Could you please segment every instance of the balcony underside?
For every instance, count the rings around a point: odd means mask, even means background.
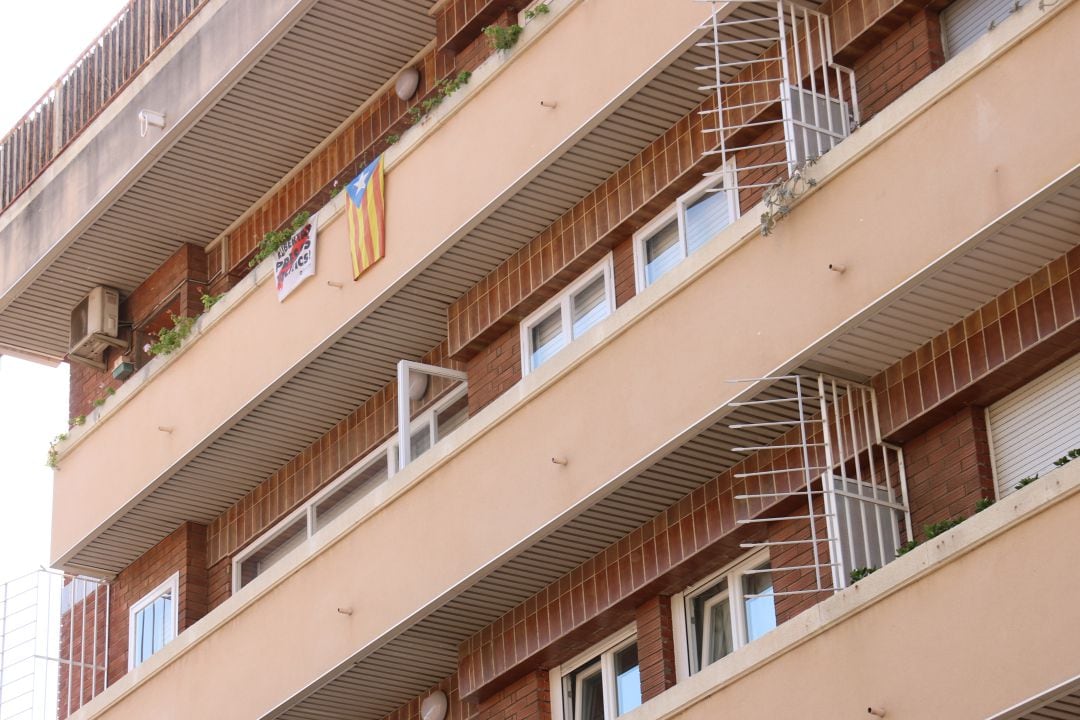
[[[292,705],[267,717],[309,720],[339,715],[376,720],[456,670],[459,643],[532,595],[745,457],[730,448],[767,444],[781,433],[767,429],[731,430],[728,425],[781,419],[775,412],[723,406],[708,419],[707,427],[657,460],[594,505],[380,647],[368,649],[318,683]],[[1080,166],[1065,179],[962,245],[960,250],[911,280],[850,326],[833,333],[770,375],[831,373],[862,382],[887,368],[1013,285],[1080,244]],[[792,395],[786,383],[756,383],[739,398],[753,400]]]
[[[95,175],[96,155],[109,156],[111,172],[122,157],[115,148],[100,147],[94,142],[132,145],[138,140],[134,115],[141,107],[129,108],[101,129],[99,118],[86,133],[102,132],[54,178],[39,177],[40,192],[25,207],[13,206],[0,226],[0,247],[10,247],[8,274],[0,273],[0,346],[60,360],[67,352],[70,311],[95,285],[113,286],[127,296],[185,242],[204,245],[216,238],[434,38],[434,20],[426,13],[434,0],[311,0],[289,5],[310,7],[264,55],[255,58],[239,80],[225,79],[206,93],[221,96],[180,138],[163,140],[147,154],[160,154],[148,171],[138,169],[147,157],[132,158],[133,167],[112,187]],[[161,71],[179,73],[177,82],[192,86],[212,61],[198,56],[205,38],[198,34],[186,47],[172,48],[181,67]],[[248,22],[234,4],[222,3],[202,31],[240,35],[223,24]],[[90,187],[95,196],[88,207],[70,207],[63,193],[73,186]],[[148,100],[137,94],[129,103],[173,103],[171,96]],[[14,250],[34,243],[45,248],[40,254]],[[169,128],[185,120],[172,114]],[[147,92],[163,86],[148,82]]]
[[[63,562],[80,570],[111,574],[119,571],[187,520],[209,523],[393,379],[398,360],[417,360],[446,337],[446,310],[448,305],[540,232],[704,99],[701,74],[693,69],[706,60],[703,50],[694,48],[653,69],[655,76],[618,106],[608,107],[607,115],[562,154],[548,159],[547,166],[498,207],[489,209],[459,241],[420,272],[394,296],[313,351],[309,361],[268,392],[265,399],[238,415],[170,476],[157,479],[153,491]]]

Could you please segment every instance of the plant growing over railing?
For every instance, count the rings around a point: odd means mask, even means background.
[[[400,139],[400,134],[395,133],[391,133],[386,136],[384,142],[388,147],[393,145],[397,143]]]
[[[919,544],[919,541],[913,539],[906,542],[897,548],[895,553],[898,558],[916,548]]]
[[[1080,448],[1070,450],[1065,456],[1064,456],[1054,461],[1055,467],[1062,467],[1080,456]]]
[[[158,340],[152,344],[148,344],[145,349],[153,355],[166,355],[172,353],[180,347],[183,341],[190,333],[196,319],[192,317],[172,315],[173,327],[162,328],[158,333]]]
[[[1039,474],[1034,474],[1036,475],[1026,477],[1021,479],[1014,487],[1015,490],[1018,490],[1034,482],[1039,478]]]
[[[94,408],[103,406],[106,402],[107,398],[115,394],[115,389],[111,388],[106,388],[106,393],[105,397],[101,397],[96,399],[91,403]]]
[[[867,567],[855,568],[850,572],[850,583],[853,584],[876,571],[878,568],[871,566]]]
[[[217,295],[203,294],[200,299],[204,308],[204,312],[209,312],[211,308],[226,295],[222,293]]]
[[[257,247],[255,254],[248,265],[251,269],[264,259],[270,256],[287,241],[292,235],[306,224],[311,214],[307,210],[297,214],[289,225],[279,230],[267,232]]]
[[[530,21],[541,15],[546,15],[550,13],[550,7],[548,3],[544,2],[543,3],[539,3],[525,12],[525,17],[527,21]]]
[[[509,50],[516,45],[524,28],[516,22],[507,26],[495,25],[488,26],[483,29],[483,34],[487,37],[492,48],[497,51]]]
[[[817,179],[805,177],[805,170],[815,164],[818,160],[817,156],[808,158],[797,165],[789,177],[779,180],[764,190],[763,199],[765,209],[760,218],[760,235],[767,237],[772,233],[777,223],[789,214],[792,206],[796,200],[817,185]]]
[[[417,104],[411,107],[408,111],[412,124],[416,124],[424,117],[444,102],[449,97],[467,84],[471,78],[471,71],[463,71],[451,78],[445,78],[437,84],[432,94]]]
[[[47,456],[46,466],[52,469],[58,469],[58,452],[57,445],[68,438],[67,432],[58,434],[54,437],[50,444]]]
[[[86,415],[79,415],[73,417],[69,419],[69,428],[80,426],[84,425],[86,421]]]
[[[979,513],[993,505],[995,502],[995,500],[991,498],[980,498],[975,505],[975,513]]]
[[[927,540],[929,540],[940,535],[963,522],[966,518],[962,516],[945,520],[932,524],[924,526],[924,534]]]

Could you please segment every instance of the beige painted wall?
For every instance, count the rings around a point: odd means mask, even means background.
[[[680,711],[661,714],[657,703],[626,719],[673,718],[680,720],[713,720],[717,718],[831,720],[870,718],[867,707],[885,709],[887,720],[975,720],[991,716],[1080,674],[1080,568],[1075,561],[1076,530],[1080,525],[1080,494],[1074,492],[1068,499],[997,536],[954,561],[847,618]],[[719,676],[726,668],[718,666],[712,674]]]
[[[626,470],[731,397],[734,389],[725,379],[757,374],[778,366],[1038,189],[1080,161],[1080,125],[1073,122],[1080,98],[1060,93],[1073,71],[1056,60],[1080,30],[1080,4],[1074,4],[992,66],[940,100],[864,158],[827,183],[765,239],[754,238],[661,303],[648,306],[675,281],[719,256],[722,238],[631,303],[472,420],[459,438],[486,427],[465,451],[433,450],[372,497],[373,504],[398,488],[402,493],[362,520],[364,505],[351,512],[356,525],[296,570],[276,568],[225,603],[162,653],[95,700],[86,716],[108,706],[108,718],[153,718],[164,708],[182,708],[186,717],[259,717],[306,684],[386,636],[555,520],[610,489]],[[883,128],[871,123],[827,160],[834,163]],[[948,168],[955,187],[926,176],[933,167]],[[443,465],[410,487],[405,485],[448,452]],[[839,278],[825,266],[840,259],[850,270]],[[1032,132],[1030,107],[1040,107],[1038,133]],[[329,542],[318,535],[297,556]],[[344,605],[357,609],[351,617],[335,612]],[[551,464],[551,456],[567,457],[566,467]],[[581,351],[609,336],[591,355]],[[580,365],[560,376],[577,354]],[[657,362],[657,347],[665,347],[664,362]],[[516,400],[541,388],[526,404]]]
[[[60,564],[105,521],[151,489],[176,463],[209,442],[316,350],[328,336],[368,313],[407,278],[419,273],[428,258],[522,177],[534,171],[561,144],[580,130],[674,47],[683,42],[704,17],[704,5],[663,0],[591,0],[572,9],[542,39],[505,68],[430,137],[392,166],[387,178],[387,256],[354,284],[349,273],[345,221],[341,219],[320,230],[319,273],[280,305],[270,284],[264,284],[151,382],[67,452],[62,447],[54,487],[52,560]],[[556,112],[540,107],[539,98],[558,99]],[[327,281],[342,283],[344,289],[328,286]],[[446,192],[449,179],[455,191]]]

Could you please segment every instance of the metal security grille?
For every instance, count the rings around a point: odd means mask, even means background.
[[[734,169],[734,186],[739,189],[765,187],[792,175],[801,162],[822,155],[844,139],[859,122],[854,72],[833,62],[832,41],[828,16],[809,6],[790,0],[697,0],[711,4],[710,17],[704,26],[708,35],[699,45],[712,51],[712,62],[697,69],[711,73],[711,83],[701,89],[716,92],[716,108],[702,111],[715,119],[708,131],[717,133],[718,148],[706,154],[719,155],[725,168],[737,152],[755,150],[759,159]],[[780,112],[770,114],[769,109],[779,103]]]
[[[821,375],[814,379],[795,375],[751,380],[775,382],[787,389],[783,394],[732,404],[756,411],[759,421],[730,425],[732,429],[780,428],[787,432],[780,441],[766,445],[733,448],[736,452],[758,454],[766,458],[756,469],[735,473],[734,478],[746,487],[735,499],[745,504],[737,522],[742,525],[804,522],[807,532],[794,537],[742,543],[743,548],[769,548],[774,579],[791,572],[811,579],[789,590],[778,587],[769,594],[777,596],[813,594],[838,590],[850,585],[851,571],[861,568],[879,568],[892,561],[901,542],[901,528],[908,539],[912,536],[902,449],[881,440],[875,395],[869,387]],[[791,512],[785,500],[799,498],[799,509]],[[783,558],[800,558],[799,562],[788,562]]]
[[[0,720],[48,720],[67,717],[107,687],[106,665],[109,628],[109,587],[105,583],[89,578],[41,570],[0,585]]]

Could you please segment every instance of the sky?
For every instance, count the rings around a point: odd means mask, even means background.
[[[50,440],[67,429],[68,366],[53,368],[7,356],[0,356],[0,584],[48,564],[52,471],[45,466]],[[125,5],[126,0],[1,0],[0,5],[0,138],[10,130]]]

